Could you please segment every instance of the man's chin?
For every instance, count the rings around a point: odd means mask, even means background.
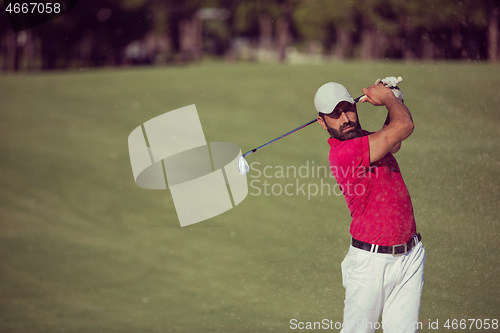
[[[350,130],[349,131],[340,133],[340,132],[334,129],[329,127],[328,131],[331,137],[341,141],[349,140],[355,138],[361,137],[363,134],[361,128],[357,127]]]
[[[353,129],[347,132],[342,134],[343,140],[341,141],[349,140],[355,138],[361,137],[362,135],[362,131],[355,129]]]
[[[341,141],[344,141],[349,140],[355,138],[362,137],[363,135],[361,128],[357,127],[354,128],[352,128],[347,131],[340,132],[331,128],[330,127],[328,131],[332,137]]]

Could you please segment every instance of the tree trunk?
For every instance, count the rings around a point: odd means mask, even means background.
[[[367,26],[363,31],[361,35],[361,59],[366,60],[372,60],[374,57],[374,43],[376,36],[376,31],[374,31],[371,27]]]
[[[9,31],[6,36],[7,56],[6,62],[7,64],[6,69],[9,71],[17,71],[19,62],[18,61],[18,55],[17,38],[17,34]]]
[[[421,41],[422,59],[427,60],[432,60],[434,57],[434,45],[430,39],[430,35],[426,32],[427,33],[424,33],[421,39]]]
[[[337,39],[335,47],[333,54],[335,58],[342,59],[352,56],[352,35],[350,29],[344,26],[340,26],[337,30]]]
[[[35,47],[34,43],[33,36],[31,29],[26,29],[27,37],[26,43],[24,47],[25,52],[25,57],[27,65],[27,70],[32,72],[35,68]]]
[[[413,51],[414,47],[415,34],[415,30],[413,27],[406,23],[404,23],[403,28],[403,36],[401,39],[401,51],[403,59],[407,60],[411,60],[415,58],[415,52]]]
[[[168,33],[168,12],[167,5],[165,1],[157,0],[153,0],[151,9],[154,12],[153,17],[153,29],[152,29],[154,36],[154,57],[152,62],[158,64],[166,64],[168,57],[170,50],[171,52],[172,45],[170,37]]]
[[[498,61],[498,45],[499,33],[498,24],[499,8],[493,8],[489,11],[488,26],[488,57],[490,61]]]
[[[374,31],[375,40],[372,48],[373,56],[376,59],[380,59],[385,58],[386,53],[386,49],[389,42],[389,40],[387,36],[383,31],[377,30],[378,31]]]
[[[284,2],[281,6],[281,14],[277,22],[276,27],[276,36],[278,51],[279,61],[283,63],[286,59],[286,48],[290,45],[291,41],[290,23],[291,19],[292,7],[289,2]]]
[[[202,53],[202,21],[197,15],[193,15],[190,19],[184,19],[179,22],[179,41],[182,60],[187,61],[197,60],[201,57]]]
[[[269,51],[272,49],[272,16],[266,13],[259,14],[259,48],[264,50]]]
[[[0,56],[2,60],[0,64],[1,65],[1,69],[2,71],[6,71],[7,69],[7,64],[6,57],[7,59],[6,36],[4,35],[0,37]]]

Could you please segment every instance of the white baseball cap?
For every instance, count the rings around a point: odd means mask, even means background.
[[[340,102],[345,101],[355,105],[353,98],[344,86],[340,84],[332,82],[330,82],[321,86],[317,91],[315,95],[314,100],[315,107],[318,112],[326,114],[330,114]]]

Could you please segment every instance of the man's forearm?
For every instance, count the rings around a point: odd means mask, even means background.
[[[400,135],[400,142],[407,138],[413,132],[414,126],[410,111],[408,109],[401,101],[394,97],[395,98],[390,98],[385,101],[385,105],[388,111],[388,115],[384,127],[389,126],[393,127],[398,128]]]
[[[376,106],[385,106],[388,111],[388,124],[381,130],[369,135],[370,153],[370,163],[374,163],[384,157],[387,153],[396,149],[400,143],[412,133],[414,127],[410,112],[402,102],[394,96],[391,90],[381,84],[373,85],[367,88],[363,88],[363,92],[368,98],[364,100]]]

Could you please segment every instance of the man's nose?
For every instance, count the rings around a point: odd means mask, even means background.
[[[348,123],[350,121],[346,112],[342,112],[341,114],[341,118],[344,122]]]

